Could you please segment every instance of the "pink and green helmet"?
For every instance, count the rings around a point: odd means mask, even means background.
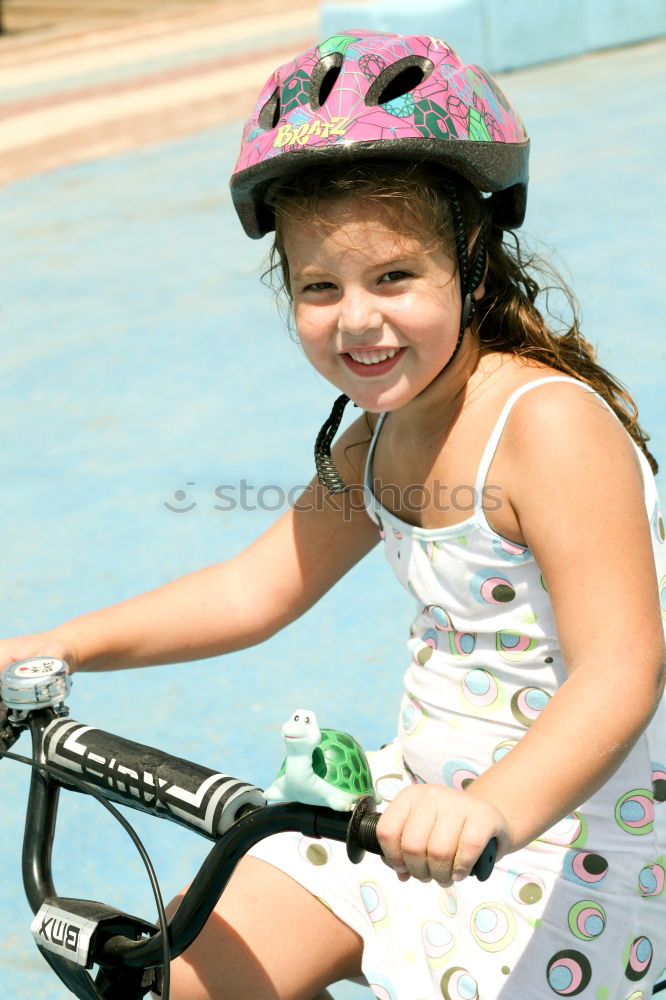
[[[246,233],[256,239],[275,228],[272,213],[265,200],[266,189],[274,181],[325,162],[346,165],[363,158],[436,162],[468,179],[479,190],[491,196],[495,222],[506,229],[521,226],[525,212],[528,174],[529,141],[522,121],[496,82],[481,67],[464,64],[451,46],[436,38],[365,31],[345,31],[330,37],[276,70],[262,89],[244,129],[240,154],[231,181],[232,198]]]

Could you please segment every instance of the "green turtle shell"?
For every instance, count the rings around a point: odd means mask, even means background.
[[[312,764],[314,773],[335,787],[354,796],[373,794],[373,783],[370,768],[364,749],[352,736],[347,733],[332,729],[321,729],[321,738],[319,744],[313,750]]]

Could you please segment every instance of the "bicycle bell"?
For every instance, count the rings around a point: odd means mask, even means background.
[[[18,711],[26,711],[49,707],[55,708],[61,705],[70,691],[72,682],[65,662],[59,658],[38,656],[17,661],[7,666],[0,675],[0,697],[8,708]]]

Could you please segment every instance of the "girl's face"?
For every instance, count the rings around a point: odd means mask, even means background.
[[[296,329],[305,353],[316,370],[368,412],[392,411],[407,404],[429,386],[450,359],[458,338],[461,310],[459,287],[453,259],[440,249],[433,249],[429,233],[424,241],[408,225],[398,234],[383,208],[345,198],[320,207],[322,223],[288,219],[283,225],[283,240],[289,266]]]

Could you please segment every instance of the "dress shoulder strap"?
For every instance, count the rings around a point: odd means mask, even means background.
[[[483,452],[477,473],[475,488],[475,513],[483,525],[489,528],[482,506],[488,472],[508,418],[515,403],[526,393],[543,385],[558,382],[572,383],[590,392],[595,392],[588,384],[568,376],[548,376],[537,379],[522,385],[511,394],[505,403],[494,426]]]

